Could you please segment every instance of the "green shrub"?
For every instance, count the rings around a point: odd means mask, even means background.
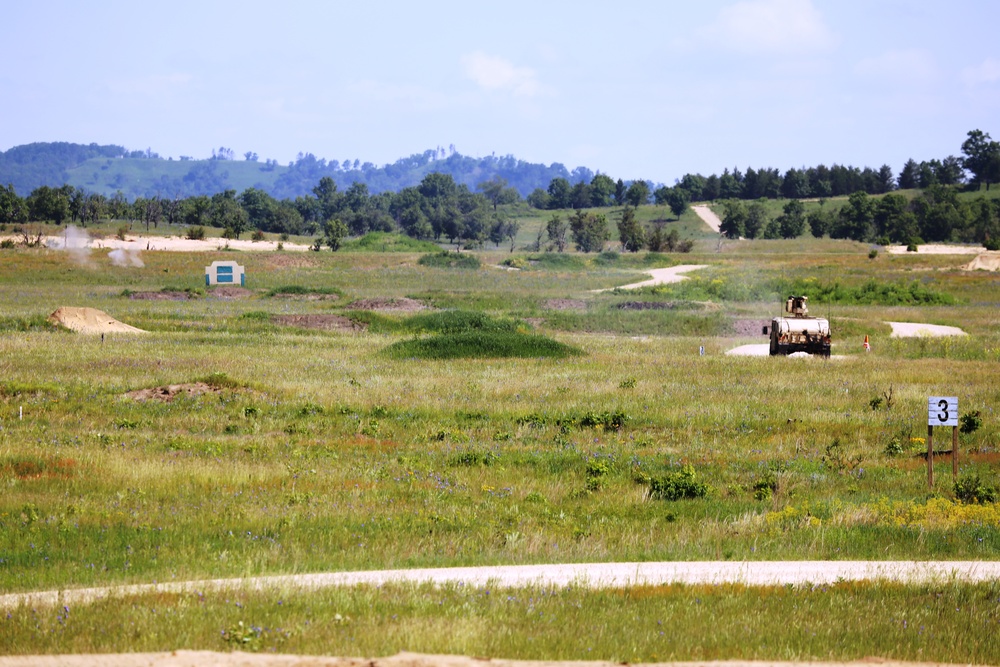
[[[962,476],[955,482],[954,487],[955,497],[965,503],[995,503],[1000,499],[1000,495],[996,486],[987,484],[975,473]]]
[[[984,241],[983,245],[986,250],[991,251],[996,251],[1000,250],[1000,237],[996,238],[989,238]]]
[[[630,418],[623,410],[617,410],[614,412],[586,412],[579,420],[579,425],[583,427],[595,427],[599,426],[609,430],[620,430]]]
[[[694,468],[690,465],[684,465],[680,471],[667,473],[661,476],[650,478],[650,498],[672,501],[705,497],[708,492],[708,486],[704,483],[697,480]]]
[[[498,462],[499,456],[496,452],[488,450],[467,450],[458,453],[449,459],[448,464],[454,467],[474,467],[481,466],[488,467]]]
[[[478,331],[501,332],[515,332],[526,325],[522,322],[511,319],[500,319],[481,312],[456,310],[421,314],[408,318],[403,324],[406,329],[415,332],[428,332],[449,334]]]
[[[481,268],[481,263],[478,257],[469,253],[461,253],[445,251],[422,256],[418,261],[420,265],[429,267],[444,268],[477,269]]]
[[[254,230],[251,236],[251,242],[265,241],[265,235],[263,231],[259,230]]]
[[[357,239],[343,242],[340,251],[345,252],[434,252],[438,251],[438,246],[432,242],[415,239],[404,234],[381,232],[371,232]]]
[[[980,411],[974,411],[960,416],[960,432],[966,434],[972,433],[982,427],[982,420]]]
[[[808,296],[811,304],[838,304],[892,306],[911,305],[954,305],[955,299],[948,294],[934,290],[917,281],[913,281],[908,284],[902,282],[886,283],[871,279],[857,286],[846,286],[837,281],[831,283],[821,283],[812,279],[797,279],[797,280],[776,284],[778,292],[784,294],[804,294]]]
[[[341,292],[335,288],[315,287],[307,287],[299,285],[285,285],[273,289],[268,292],[266,296],[273,297],[281,295],[294,296],[325,295],[335,295],[340,296]]]
[[[15,243],[13,239],[7,238],[0,241],[0,249],[11,249],[15,247]]]
[[[186,234],[186,238],[190,240],[203,240],[206,235],[205,228],[201,226],[195,226],[188,229]]]
[[[581,350],[539,335],[497,331],[477,331],[471,332],[444,334],[426,338],[402,341],[389,346],[385,351],[392,358],[403,359],[408,358],[431,359],[480,358],[563,358],[584,354]]]

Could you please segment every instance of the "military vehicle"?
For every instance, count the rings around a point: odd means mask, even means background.
[[[764,327],[764,334],[770,334],[770,343],[769,352],[771,356],[792,354],[798,352],[803,352],[813,355],[830,357],[831,335],[828,319],[808,316],[807,296],[790,296],[786,299],[784,309],[788,316],[780,316],[773,318],[770,327]]]

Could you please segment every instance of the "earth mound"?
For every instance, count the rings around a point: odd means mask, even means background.
[[[103,311],[91,308],[61,307],[51,314],[47,320],[52,323],[83,334],[128,333],[146,333],[145,331],[118,321]]]
[[[347,306],[349,309],[362,310],[404,312],[414,312],[428,309],[425,305],[419,301],[409,298],[404,297],[400,298],[379,298],[358,300]]]
[[[965,271],[981,270],[991,271],[994,272],[1000,270],[1000,253],[985,252],[978,255],[969,263],[961,267]]]
[[[362,325],[342,316],[326,314],[305,314],[303,315],[281,315],[272,317],[272,321],[280,325],[329,331],[359,331],[365,329]]]
[[[208,294],[213,297],[224,299],[239,299],[248,298],[253,295],[252,291],[245,288],[233,286],[224,286],[222,287],[214,287]]]
[[[179,301],[187,300],[194,297],[188,292],[176,290],[165,290],[163,291],[151,291],[131,292],[127,297],[132,300],[156,300]]]
[[[140,402],[151,401],[170,402],[179,396],[194,397],[210,393],[219,393],[220,389],[203,382],[195,382],[135,390],[124,394],[129,398]]]
[[[585,311],[587,307],[586,301],[575,299],[549,299],[544,303],[544,307],[551,310],[564,311]]]

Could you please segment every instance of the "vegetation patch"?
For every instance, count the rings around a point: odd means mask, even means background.
[[[377,252],[382,253],[405,252],[437,252],[440,248],[432,242],[420,240],[402,234],[383,232],[370,232],[357,239],[343,241],[339,252]]]
[[[651,498],[673,501],[683,499],[692,499],[705,497],[709,489],[708,485],[698,480],[694,468],[686,464],[680,471],[669,472],[661,476],[650,478],[650,488],[649,493]]]
[[[307,287],[299,285],[287,285],[275,288],[266,293],[268,297],[291,298],[298,298],[308,300],[321,300],[336,299],[342,296],[342,292],[334,288],[318,287]]]
[[[801,278],[786,284],[780,294],[807,294],[812,303],[891,306],[948,305],[954,305],[957,301],[950,295],[930,288],[918,281],[889,283],[870,279],[858,286],[847,286],[839,282],[823,283],[810,278]]]
[[[75,459],[46,456],[17,455],[0,458],[0,477],[12,477],[23,480],[49,478],[67,479],[72,477],[77,473],[78,463]]]
[[[23,317],[0,317],[0,332],[26,332],[30,331],[67,332],[67,329],[54,325],[45,315],[34,315]]]
[[[582,350],[539,335],[505,331],[473,331],[458,333],[442,334],[426,338],[402,341],[389,346],[385,351],[391,358],[402,359],[410,358],[421,359],[494,358],[565,358],[584,354]]]
[[[438,268],[461,269],[478,269],[482,266],[479,258],[472,254],[446,251],[435,253],[422,256],[418,261],[421,266]]]

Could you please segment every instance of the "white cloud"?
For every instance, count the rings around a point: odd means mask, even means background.
[[[710,47],[750,54],[801,54],[823,52],[833,47],[837,40],[824,23],[822,16],[809,0],[745,0],[723,8],[714,22],[697,32],[697,37]]]
[[[534,97],[543,92],[543,88],[539,82],[533,69],[526,67],[518,67],[509,61],[497,56],[492,56],[479,51],[461,56],[460,62],[467,77],[487,91],[506,92],[518,97]]]
[[[992,58],[988,58],[977,66],[967,68],[962,71],[962,80],[968,85],[973,86],[983,84],[991,84],[1000,82],[1000,60]]]
[[[939,71],[933,57],[929,52],[918,49],[908,49],[890,51],[875,57],[863,59],[856,64],[855,71],[860,76],[882,82],[894,82],[900,84],[915,84],[932,82],[939,77]]]

